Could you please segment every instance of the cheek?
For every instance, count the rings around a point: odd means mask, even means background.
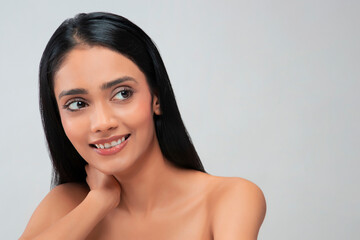
[[[127,128],[134,130],[151,131],[153,127],[153,115],[149,101],[142,101],[130,108],[125,111],[121,112],[121,117],[119,117],[123,120],[124,126],[125,124]]]
[[[79,139],[80,141],[82,137],[85,129],[86,127],[86,122],[80,118],[69,118],[66,116],[61,116],[61,121],[66,135],[70,141],[76,148],[79,143]]]

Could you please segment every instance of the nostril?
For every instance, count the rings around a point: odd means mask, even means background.
[[[108,121],[110,122],[105,122],[97,124],[94,124],[92,128],[92,132],[97,132],[95,133],[109,131],[113,130],[117,128],[117,122],[115,121]]]
[[[96,133],[110,131],[117,128],[118,124],[117,118],[114,114],[113,109],[106,105],[107,104],[103,104],[99,103],[102,105],[96,106],[90,117],[91,127],[92,132]]]

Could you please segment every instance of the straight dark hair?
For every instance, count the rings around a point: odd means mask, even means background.
[[[163,155],[177,167],[205,172],[204,168],[194,147],[183,123],[165,67],[160,55],[154,43],[146,33],[126,18],[111,13],[99,12],[86,14],[82,13],[64,21],[51,37],[42,55],[39,72],[40,102],[40,110],[44,129],[53,166],[52,186],[70,182],[86,182],[85,161],[73,146],[67,137],[63,129],[54,92],[54,76],[67,54],[75,47],[80,45],[95,46],[102,46],[116,51],[133,61],[145,75],[152,95],[156,94],[160,102],[161,115],[154,115],[154,122],[158,141]]]

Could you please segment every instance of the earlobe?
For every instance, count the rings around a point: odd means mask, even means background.
[[[154,94],[153,103],[153,110],[154,114],[159,115],[161,115],[160,102],[157,96],[155,95]]]

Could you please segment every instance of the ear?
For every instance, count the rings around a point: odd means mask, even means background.
[[[160,102],[157,96],[154,93],[153,100],[153,110],[154,114],[159,115],[161,115]]]

